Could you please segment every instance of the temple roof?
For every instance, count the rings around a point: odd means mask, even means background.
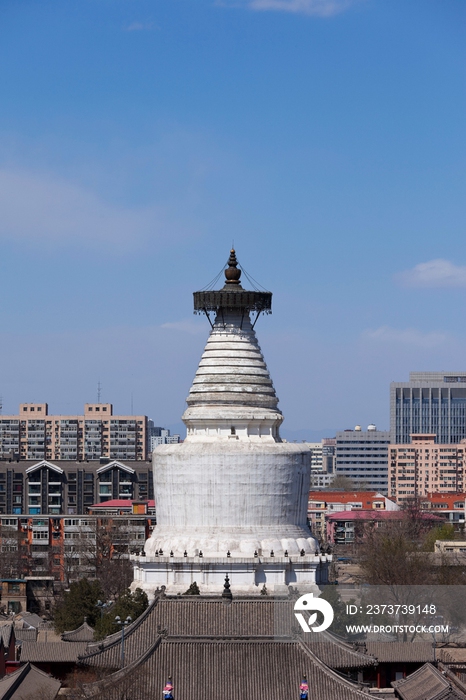
[[[454,684],[434,667],[431,663],[426,663],[420,668],[405,678],[392,682],[398,696],[403,700],[466,700],[466,687],[464,691],[458,686],[463,685],[458,681]]]
[[[175,697],[181,697],[187,700],[203,700],[207,697],[218,698],[225,700],[242,700],[246,697],[255,699],[280,700],[293,696],[293,689],[298,688],[301,677],[305,674],[313,691],[313,697],[323,700],[356,700],[368,697],[356,685],[344,679],[326,666],[299,641],[288,640],[228,639],[211,640],[188,637],[175,639],[159,636],[145,653],[130,666],[107,677],[104,682],[85,686],[86,695],[97,698],[104,688],[115,687],[115,699],[118,689],[123,688],[126,677],[131,684],[132,697],[139,700],[149,697],[157,697],[168,676],[173,676]],[[138,682],[142,678],[144,682],[138,689]],[[117,659],[113,667],[118,668]]]
[[[270,700],[282,700],[294,685],[297,689],[301,676],[305,673],[320,700],[355,700],[364,696],[355,685],[342,679],[333,669],[358,669],[375,663],[374,659],[327,635],[321,643],[305,643],[293,613],[294,599],[233,599],[227,606],[221,598],[169,597],[159,594],[154,602],[139,619],[125,629],[125,669],[109,676],[108,683],[119,687],[127,677],[147,679],[141,689],[141,700],[147,692],[157,696],[166,677],[173,675],[176,694],[188,700],[199,700],[207,695],[233,700],[244,698],[244,689],[248,688],[248,698],[266,697]],[[99,669],[119,669],[121,661],[121,633],[117,633],[88,646],[88,653],[79,659],[81,664]],[[86,693],[98,695],[102,684],[92,684],[86,687]]]
[[[94,629],[88,625],[87,621],[85,620],[82,625],[74,630],[70,631],[65,631],[61,636],[62,640],[68,642],[89,642],[94,640]]]
[[[62,683],[28,663],[16,671],[7,675],[0,680],[0,700],[26,700],[26,698],[47,698],[47,700],[52,700],[57,696]]]

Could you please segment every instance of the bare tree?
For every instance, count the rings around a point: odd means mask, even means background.
[[[114,599],[131,584],[133,577],[132,567],[129,561],[130,545],[130,533],[124,521],[109,517],[90,519],[87,526],[81,527],[79,531],[73,532],[73,537],[65,541],[63,556],[63,577],[67,585],[85,575],[90,579],[97,578],[101,583],[104,595],[107,600]]]
[[[28,548],[26,536],[17,525],[0,525],[0,545],[1,549],[0,564],[0,578],[21,578],[29,573],[30,566],[29,565]]]

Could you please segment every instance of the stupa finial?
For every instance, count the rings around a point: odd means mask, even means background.
[[[233,247],[230,251],[230,254],[228,262],[229,267],[224,272],[226,279],[226,284],[240,285],[241,270],[237,268],[238,264],[235,250]]]

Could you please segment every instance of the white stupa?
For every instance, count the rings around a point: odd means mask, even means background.
[[[194,293],[194,311],[216,314],[211,332],[187,399],[188,407],[183,416],[188,435],[182,444],[157,446],[153,455],[154,484],[157,524],[141,556],[133,556],[135,581],[132,585],[142,587],[149,595],[163,584],[170,593],[184,592],[195,580],[202,593],[221,591],[227,573],[234,593],[260,593],[264,585],[269,592],[284,592],[290,584],[304,592],[327,580],[328,557],[320,554],[318,544],[307,526],[307,511],[310,477],[310,453],[299,445],[280,441],[279,430],[283,417],[277,406],[278,400],[249,315],[271,312],[271,292],[245,291],[241,286],[235,251],[232,249],[225,274],[226,282],[222,290]]]

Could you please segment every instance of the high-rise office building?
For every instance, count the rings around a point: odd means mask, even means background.
[[[390,441],[390,432],[377,430],[376,425],[369,425],[366,431],[362,430],[360,426],[356,426],[354,430],[339,431],[336,435],[335,458],[336,474],[345,476],[352,480],[357,487],[380,492],[388,495],[388,448]]]
[[[390,388],[390,422],[391,442],[397,444],[410,444],[412,434],[435,434],[437,443],[445,444],[458,443],[466,437],[466,371],[464,372],[411,372],[409,382],[392,382]]]
[[[146,460],[148,455],[147,434],[147,416],[114,416],[112,404],[103,403],[85,404],[83,415],[49,415],[47,403],[20,404],[19,415],[0,416],[0,459],[25,460],[46,459],[57,460],[94,460],[103,457],[115,459]]]

